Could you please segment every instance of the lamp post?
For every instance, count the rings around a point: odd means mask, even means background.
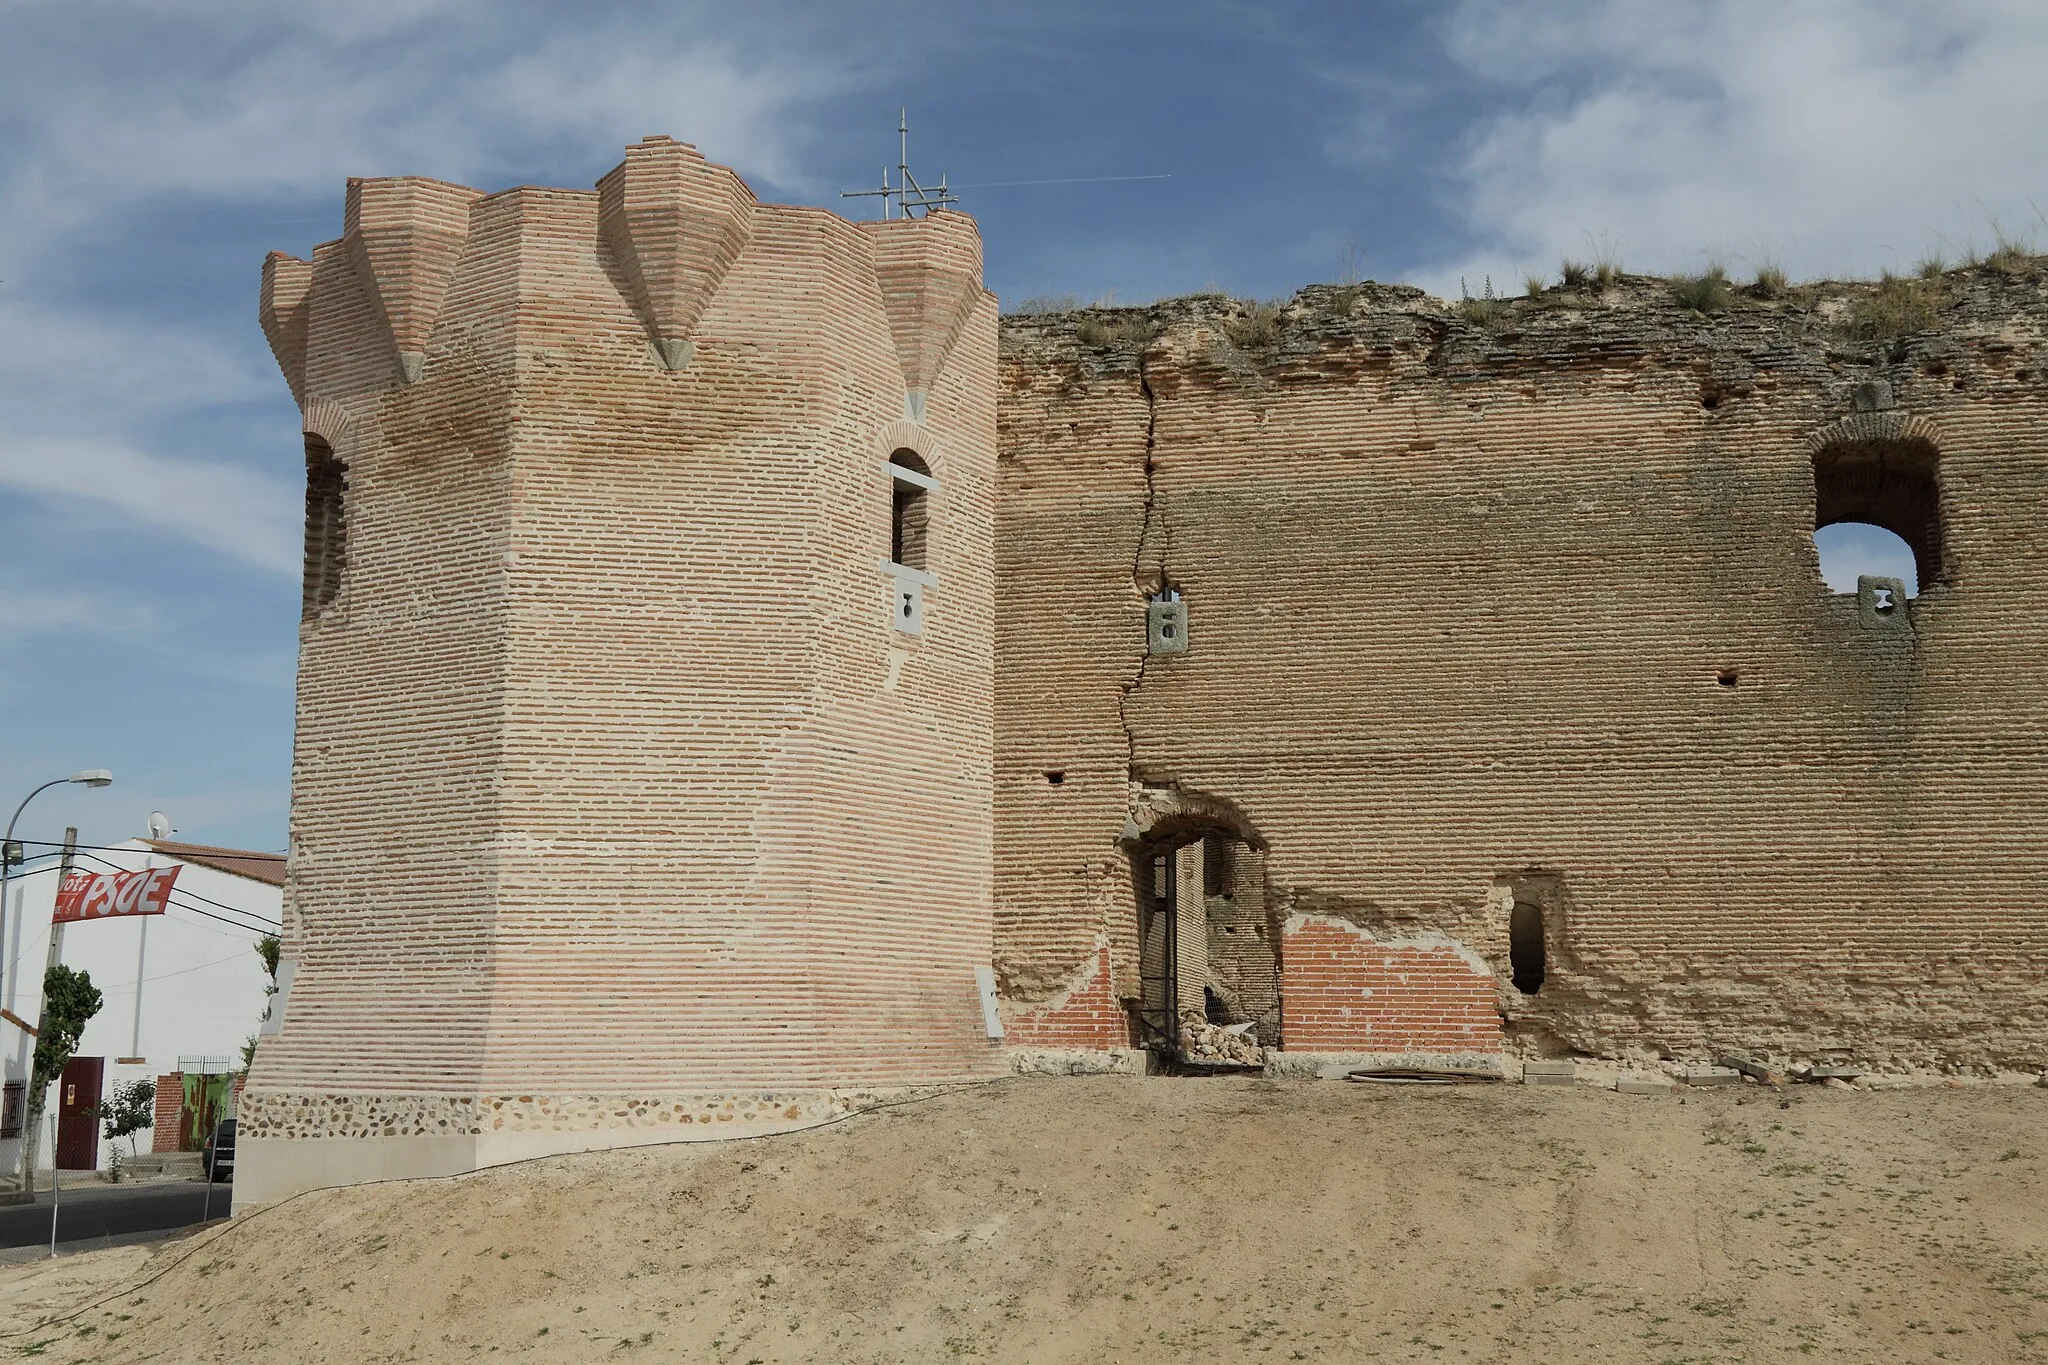
[[[15,857],[15,828],[21,814],[36,795],[57,785],[78,784],[93,788],[104,788],[113,782],[111,771],[104,769],[87,769],[65,778],[51,780],[32,790],[17,807],[8,823],[3,842],[0,842],[0,949],[6,944],[6,917],[8,906],[8,886]]]
[[[77,784],[93,788],[107,787],[113,780],[111,772],[105,769],[87,769],[65,778],[49,781],[32,790],[18,805],[8,823],[3,842],[0,842],[0,948],[6,944],[6,916],[15,845],[14,840],[15,827],[22,813],[35,796],[55,785]],[[32,1198],[28,1191],[28,1173],[24,1173],[18,1178],[14,1199]],[[31,1138],[25,1129],[22,1138],[22,1156],[26,1158]],[[32,1074],[22,1078],[32,1085]],[[35,1106],[25,1103],[24,1110]]]

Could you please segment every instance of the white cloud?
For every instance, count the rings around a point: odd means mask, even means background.
[[[232,465],[166,458],[116,441],[45,436],[24,438],[0,437],[0,486],[82,502],[110,515],[101,534],[115,537],[136,526],[169,532],[274,573],[297,577],[302,567],[302,494],[297,484],[262,476]]]
[[[1683,6],[1600,0],[1532,6],[1469,0],[1445,29],[1448,51],[1469,72],[1498,86],[1508,106],[1477,124],[1459,166],[1464,212],[1477,246],[1431,265],[1423,282],[1441,291],[1463,275],[1517,287],[1524,271],[1553,272],[1561,257],[1585,258],[1592,238],[1610,240],[1631,270],[1696,270],[1713,257],[1740,268],[1772,258],[1797,277],[1864,275],[1991,243],[1995,226],[2048,238],[2048,163],[2040,156],[2040,129],[2048,123],[2048,6],[2002,0],[1936,7],[1911,1],[1731,0]]]
[[[471,0],[349,0],[345,4],[280,6],[265,0],[75,0],[8,6],[9,39],[0,45],[0,256],[0,485],[94,509],[112,535],[125,523],[174,534],[277,574],[299,572],[297,470],[181,458],[165,450],[183,413],[276,397],[279,388],[248,314],[232,335],[137,320],[118,297],[81,297],[99,252],[132,252],[166,196],[206,207],[318,200],[337,234],[345,176],[426,173],[492,188],[546,164],[582,167],[587,186],[644,133],[674,133],[769,184],[801,181],[802,106],[837,89],[859,66],[855,48],[816,57],[747,8],[688,2],[629,12]]]
[[[157,421],[172,413],[267,396],[276,391],[274,374],[253,370],[250,359],[261,354],[261,337],[251,337],[237,354],[229,352],[213,337],[191,329],[129,322],[94,311],[9,301],[0,296],[0,405],[14,431],[44,427],[67,429],[116,427],[144,411]]]
[[[132,634],[153,632],[158,624],[153,610],[139,603],[96,593],[64,590],[48,591],[12,581],[0,585],[0,638],[17,638],[54,633]]]
[[[587,165],[591,182],[644,133],[664,132],[701,143],[707,155],[779,184],[799,180],[800,107],[843,86],[858,64],[853,52],[816,57],[742,8],[680,4],[618,18],[596,11],[444,0],[290,7],[225,1],[175,6],[143,0],[82,0],[19,10],[11,57],[0,56],[0,120],[13,141],[0,156],[0,200],[17,226],[6,266],[32,261],[76,225],[104,224],[120,206],[168,192],[217,201],[339,192],[347,175],[429,174],[497,188],[496,178],[546,159]]]

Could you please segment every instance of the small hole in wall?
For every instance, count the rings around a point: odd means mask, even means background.
[[[1878,615],[1887,616],[1893,613],[1897,606],[1894,590],[1888,587],[1878,587],[1873,590],[1873,609]]]
[[[1512,907],[1510,919],[1510,961],[1512,985],[1525,995],[1536,995],[1544,984],[1546,969],[1543,915],[1539,906],[1525,902],[1516,902]]]
[[[1044,773],[1045,780],[1048,784],[1057,786],[1063,784],[1065,780],[1065,774],[1063,770],[1049,770]]]
[[[1732,688],[1738,685],[1739,675],[1735,670],[1722,670],[1717,677],[1718,685],[1725,688]]]
[[[1701,396],[1701,405],[1703,409],[1713,410],[1718,408],[1720,399],[1718,394],[1706,393]]]

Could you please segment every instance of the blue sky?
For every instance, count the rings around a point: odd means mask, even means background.
[[[665,131],[740,169],[765,199],[838,205],[838,190],[871,186],[894,155],[895,110],[910,106],[915,167],[962,183],[1121,175],[1169,179],[970,191],[997,293],[1137,300],[1207,288],[1268,298],[1344,271],[1454,292],[1460,276],[1510,284],[1602,242],[1638,271],[1777,261],[1797,277],[1866,275],[2014,235],[2047,238],[2048,7],[2037,3],[1448,3],[1234,3],[554,4],[443,0],[338,0],[325,6],[226,0],[0,0],[0,780],[0,819],[35,782],[88,765],[116,769],[115,787],[40,797],[23,831],[47,839],[75,820],[94,841],[133,835],[161,807],[188,838],[273,849],[284,845],[297,613],[300,455],[295,412],[254,320],[261,257],[339,235],[344,176],[421,173],[493,188],[524,182],[589,186],[642,134]],[[1884,564],[1881,547],[1851,540],[1836,573]]]

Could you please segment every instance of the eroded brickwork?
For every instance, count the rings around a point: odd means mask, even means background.
[[[1877,286],[1826,286],[1771,300],[1741,296],[1710,319],[1678,305],[1660,280],[1457,310],[1401,288],[1310,289],[1270,328],[1224,299],[1005,322],[1000,419],[996,961],[1006,992],[1021,1005],[1045,997],[1107,938],[1120,994],[1135,999],[1142,958],[1128,850],[1223,831],[1263,849],[1274,913],[1348,924],[1386,941],[1439,935],[1486,964],[1510,1048],[1694,1056],[1730,1047],[1898,1066],[2037,1067],[2048,1052],[2048,893],[2039,810],[2048,796],[2048,603],[2036,586],[2048,555],[2048,377],[2043,370],[2043,281],[2038,270],[1951,272],[1925,330],[1878,337]],[[1939,536],[1901,530],[1932,553],[1915,601],[1830,593],[1816,570],[1815,514],[1909,521],[1915,487],[1930,490]],[[1549,972],[1534,996],[1509,984],[1508,924],[1516,899],[1541,908]],[[1146,599],[1170,585],[1187,605],[1189,651],[1147,656]],[[1287,1048],[1321,1007],[1283,997]]]
[[[1131,1043],[1126,1013],[1113,991],[1109,952],[1106,942],[1086,965],[1078,980],[1067,990],[1035,1007],[1018,1011],[1005,1023],[1006,1040],[1013,1047],[1043,1049],[1072,1049],[1106,1051],[1126,1047]]]
[[[855,225],[825,211],[758,204],[739,178],[668,139],[647,139],[594,191],[521,188],[493,194],[416,179],[351,182],[344,237],[301,262],[275,256],[265,271],[264,325],[316,439],[342,468],[346,563],[302,629],[286,954],[298,963],[282,1034],[262,1044],[247,1111],[255,1135],[372,1132],[316,1097],[347,1096],[350,1113],[474,1106],[522,1095],[601,1125],[633,1096],[687,1097],[752,1088],[889,1087],[989,1074],[1002,1063],[984,1028],[974,972],[990,961],[995,301],[980,285],[980,239],[963,216]],[[894,628],[890,455],[911,450],[931,476],[920,634]]]

